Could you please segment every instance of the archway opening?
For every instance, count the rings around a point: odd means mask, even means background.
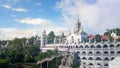
[[[106,43],[103,47],[103,48],[107,48],[108,46]]]
[[[96,48],[101,48],[101,45],[97,45]]]

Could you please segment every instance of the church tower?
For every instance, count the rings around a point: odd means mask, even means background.
[[[81,22],[79,22],[79,18],[78,20],[75,24],[74,30],[74,34],[79,35],[83,30],[81,24]]]
[[[47,43],[47,38],[46,31],[44,30],[41,37],[41,46],[45,46]]]

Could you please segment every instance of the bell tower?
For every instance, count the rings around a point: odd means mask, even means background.
[[[79,22],[79,17],[76,23],[75,22],[74,33],[77,34],[78,34],[83,31],[81,24],[80,20]]]

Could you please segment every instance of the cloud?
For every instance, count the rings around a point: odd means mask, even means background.
[[[13,11],[20,12],[27,12],[27,9],[23,8],[15,8],[10,6],[6,4],[2,5],[0,5],[1,6],[7,9],[9,9]]]
[[[12,28],[0,28],[1,33],[0,36],[0,40],[10,40],[16,38],[28,37],[28,38],[32,36],[35,36],[36,35],[36,31],[34,29],[30,30],[32,29],[26,29]]]
[[[5,5],[0,5],[1,6],[5,8],[10,9],[11,7],[11,6],[4,4]]]
[[[56,35],[59,35],[63,33],[61,32],[68,32],[68,28],[64,26],[61,26],[53,24],[54,22],[44,19],[38,18],[22,18],[24,19],[19,20],[21,19],[17,19],[16,21],[22,23],[24,24],[22,25],[27,24],[33,25],[31,26],[33,27],[22,28],[18,28],[12,27],[14,28],[10,27],[12,28],[0,28],[0,40],[8,40],[9,39],[10,40],[16,38],[20,38],[25,37],[30,38],[31,36],[35,36],[36,35],[41,36],[41,35],[44,30],[46,30],[47,34],[51,31],[54,31]]]
[[[42,3],[41,2],[37,2],[36,4],[35,2],[35,5],[40,6],[42,6]]]
[[[13,11],[20,12],[27,12],[27,10],[23,8],[12,8]]]
[[[54,31],[56,35],[58,35],[62,34],[63,31],[67,31],[67,28],[66,27],[64,28],[54,26],[50,27],[52,26],[47,26],[47,25],[43,28],[42,26],[42,28],[38,26],[39,27],[24,28],[26,29],[18,28],[0,28],[0,40],[11,40],[15,38],[21,38],[25,37],[29,38],[33,36],[37,36],[35,35],[41,36],[41,34],[45,29],[47,33],[47,35],[50,31]]]
[[[120,12],[119,14],[120,10],[119,8],[120,4],[120,0],[95,0],[91,2],[90,1],[92,0],[89,0],[89,3],[88,0],[61,0],[56,3],[56,8],[57,6],[58,11],[60,11],[65,20],[68,24],[69,25],[70,23],[70,25],[75,23],[77,20],[78,15],[79,17],[84,29],[87,33],[91,34],[95,33],[94,34],[98,33],[102,34],[105,30],[105,29],[109,28],[113,29],[112,28],[120,27]]]
[[[20,22],[21,23],[34,25],[46,25],[50,24],[50,21],[44,19],[38,18],[32,18],[26,17],[28,18],[21,19]]]
[[[24,23],[25,24],[35,25],[35,26],[33,26],[32,30],[33,29],[35,30],[38,31],[38,34],[41,34],[41,33],[39,33],[39,32],[42,32],[43,30],[46,30],[48,34],[50,31],[54,31],[56,33],[56,35],[58,35],[61,34],[62,32],[67,32],[68,28],[66,26],[63,25],[63,26],[56,25],[54,24],[55,22],[49,20],[43,19],[42,18],[30,18],[28,17],[20,20],[20,23]],[[38,28],[39,30],[37,30]],[[31,29],[31,28],[30,28]],[[40,30],[41,29],[41,30]]]

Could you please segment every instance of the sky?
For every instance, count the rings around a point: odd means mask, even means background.
[[[25,37],[29,37],[37,35],[40,36],[44,29],[45,30],[46,30],[48,34],[50,31],[54,31],[57,35],[61,34],[63,32],[67,34],[67,33],[73,29],[74,25],[77,21],[78,17],[79,17],[81,23],[84,31],[88,33],[89,34],[102,34],[107,30],[105,29],[120,28],[120,0],[0,0],[0,40],[14,39],[16,37],[20,38]]]

